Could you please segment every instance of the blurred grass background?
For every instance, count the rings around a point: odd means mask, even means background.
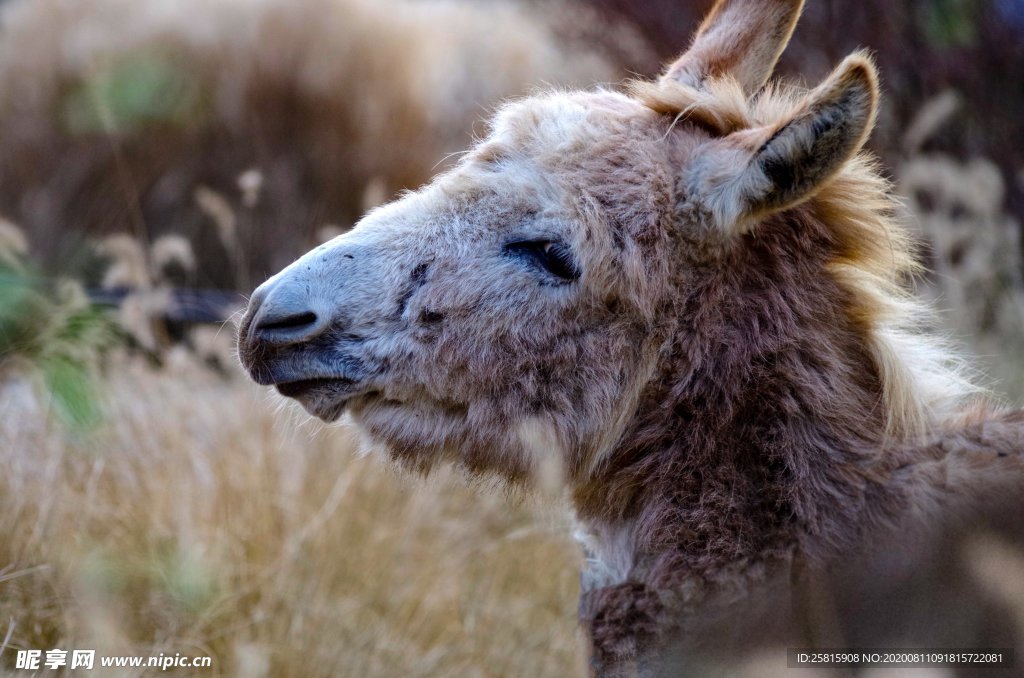
[[[213,653],[215,675],[273,676],[580,675],[583,649],[574,623],[579,557],[563,511],[444,475],[424,484],[362,457],[354,431],[316,426],[243,378],[232,353],[233,330],[180,311],[182,289],[220,290],[218,313],[226,317],[252,287],[312,246],[349,228],[363,210],[422,183],[469,143],[496,102],[540,86],[615,83],[632,74],[650,75],[684,46],[710,1],[507,0],[1,0],[0,22],[0,672],[12,672],[15,649],[96,648],[108,654]],[[932,272],[919,287],[943,309],[947,328],[980,357],[997,390],[1019,404],[1024,396],[1024,272],[1020,232],[1024,199],[1024,0],[811,0],[780,71],[814,82],[858,45],[875,49],[885,79],[886,101],[873,145],[905,199]],[[968,555],[984,590],[1019,612],[1022,553],[1012,545],[981,541]],[[768,675],[780,657],[756,657],[734,674]]]

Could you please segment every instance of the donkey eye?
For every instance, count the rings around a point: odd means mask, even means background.
[[[577,280],[580,276],[580,272],[576,265],[570,248],[563,243],[555,241],[537,240],[535,241],[522,241],[510,243],[505,246],[506,252],[523,257],[560,279],[568,282]]]

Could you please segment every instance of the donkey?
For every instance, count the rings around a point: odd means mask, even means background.
[[[240,357],[249,374],[329,423],[345,414],[402,465],[425,471],[443,461],[526,485],[543,459],[558,459],[589,560],[582,578],[580,617],[591,639],[596,672],[679,673],[678,656],[759,636],[825,642],[823,608],[840,608],[846,584],[877,570],[852,564],[872,553],[911,572],[923,561],[894,548],[991,508],[1019,507],[1024,483],[1024,413],[1002,410],[931,328],[932,312],[907,290],[918,264],[889,187],[863,146],[874,124],[879,97],[876,69],[867,53],[853,53],[813,90],[767,83],[802,9],[803,0],[719,0],[688,49],[656,82],[632,82],[620,91],[550,92],[508,103],[495,114],[489,132],[452,168],[424,187],[370,212],[349,232],[309,252],[255,290],[239,329]],[[546,447],[522,431],[541,427]]]

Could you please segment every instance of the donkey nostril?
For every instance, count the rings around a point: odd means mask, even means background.
[[[290,280],[286,277],[282,279],[273,279],[259,288],[254,296],[248,312],[252,319],[245,336],[246,344],[255,347],[282,347],[307,342],[328,330],[331,324],[330,312],[311,298],[308,286],[301,281]]]
[[[298,329],[313,325],[317,322],[317,315],[309,310],[285,316],[273,316],[265,318],[257,324],[256,331],[267,331],[287,329]]]

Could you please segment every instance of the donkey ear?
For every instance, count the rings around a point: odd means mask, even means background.
[[[688,181],[691,198],[700,203],[719,228],[726,231],[742,230],[746,224],[768,214],[791,207],[811,197],[863,146],[874,124],[879,96],[876,71],[869,57],[862,52],[848,57],[823,84],[811,92],[793,115],[772,126],[736,132],[715,142],[718,148],[710,151],[705,161],[697,163]]]
[[[770,77],[781,54],[790,39],[803,7],[804,0],[719,0],[699,29],[689,49],[668,68],[662,80],[673,80],[700,90],[706,79],[728,74],[736,78],[748,96],[761,89]]]

